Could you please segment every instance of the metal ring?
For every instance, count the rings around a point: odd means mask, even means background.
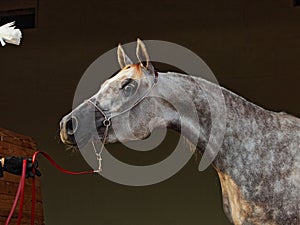
[[[103,122],[103,124],[106,128],[107,127],[111,125],[111,121],[109,119],[105,119]]]

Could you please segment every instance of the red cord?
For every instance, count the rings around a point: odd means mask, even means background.
[[[25,184],[26,174],[27,160],[23,160],[22,169],[22,174],[20,179],[18,188],[12,208],[7,219],[4,225],[8,225],[16,208],[19,199],[20,197],[20,204],[19,208],[18,221],[17,225],[20,225],[21,221],[23,208],[24,200],[24,194]],[[47,153],[40,151],[35,151],[32,157],[32,162],[33,164],[36,160],[37,155],[40,154],[44,156],[47,160],[59,170],[64,173],[74,175],[92,174],[96,172],[94,171],[89,171],[75,172],[64,169],[57,164]],[[35,177],[34,175],[32,182],[32,197],[31,218],[31,225],[34,225],[36,194],[36,186]],[[33,172],[35,175],[35,170],[33,167]]]
[[[20,195],[23,195],[24,197],[24,185],[26,173],[25,174],[26,170],[27,161],[25,160],[23,160],[22,169],[22,173],[19,184],[18,188],[14,201],[12,208],[7,219],[5,223],[5,225],[8,225],[16,208]],[[18,225],[20,224],[19,219],[22,215],[20,214],[22,214],[21,210],[20,211],[19,209],[18,224]],[[20,209],[22,207],[20,203]]]
[[[36,190],[35,186],[36,188],[35,176],[32,181],[32,199],[31,214],[31,225],[34,225],[35,214],[35,210],[36,194]]]
[[[22,174],[22,178],[20,182],[21,182],[21,189],[20,198],[19,209],[18,220],[17,224],[20,224],[21,222],[22,215],[23,211],[24,199],[25,181],[26,171],[27,164],[27,160],[23,160]]]

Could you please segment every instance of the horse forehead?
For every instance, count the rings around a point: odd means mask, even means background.
[[[130,65],[130,68],[126,68],[126,67],[121,70],[118,74],[110,79],[112,82],[115,81],[122,81],[127,78],[135,79],[139,79],[143,78],[144,75],[141,66],[138,64],[134,64]]]
[[[142,79],[144,76],[141,66],[137,64],[132,64],[130,68],[128,69],[123,68],[117,75],[107,80],[103,83],[102,88],[105,90],[109,89],[110,87],[112,88],[117,86],[124,80],[129,78],[137,80],[140,79]]]

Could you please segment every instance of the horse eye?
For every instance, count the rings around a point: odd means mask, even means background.
[[[129,78],[127,79],[125,79],[122,83],[120,89],[122,89],[127,86],[127,85],[133,81],[133,79]]]
[[[137,84],[136,81],[132,81],[132,82],[125,86],[123,90],[124,97],[128,97],[133,95],[135,92],[137,88]]]

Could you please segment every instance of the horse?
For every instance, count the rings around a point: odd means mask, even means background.
[[[224,211],[230,222],[236,225],[288,225],[300,225],[299,217],[300,203],[299,197],[300,181],[300,118],[281,112],[270,111],[252,103],[240,96],[223,87],[219,86],[223,94],[226,107],[226,119],[224,136],[219,151],[212,164],[218,175],[221,185]],[[60,123],[60,136],[63,143],[70,146],[75,146],[87,142],[88,138],[84,137],[75,140],[74,134],[91,121],[76,122],[76,116],[80,114],[96,114],[94,122],[99,135],[105,144],[147,138],[154,128],[163,126],[179,132],[185,126],[184,136],[189,140],[195,140],[195,133],[200,132],[199,138],[191,143],[196,146],[197,150],[203,153],[207,144],[212,124],[211,111],[208,100],[217,106],[221,103],[221,99],[213,93],[217,85],[202,78],[173,72],[157,72],[151,63],[145,44],[138,38],[136,52],[138,63],[133,63],[119,43],[117,52],[118,60],[121,70],[102,84],[99,92],[87,101],[80,105],[69,114],[63,117]],[[199,121],[195,121],[187,115],[178,115],[174,107],[168,102],[176,102],[184,108],[189,109],[191,102],[181,101],[180,96],[184,92],[190,96],[197,111]],[[153,97],[144,98],[145,90],[153,91],[162,98]],[[132,132],[128,135],[128,126],[123,126],[124,120],[128,120]],[[126,117],[122,111],[130,111],[130,116]],[[114,125],[114,129],[109,128],[110,123]],[[152,120],[157,117],[161,120]]]

